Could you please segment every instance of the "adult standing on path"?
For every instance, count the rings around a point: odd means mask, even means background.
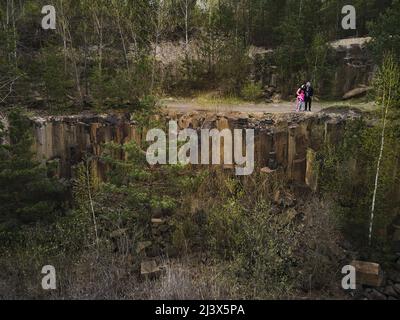
[[[312,102],[312,98],[314,94],[314,90],[312,86],[311,87],[311,82],[307,82],[305,92],[305,111],[310,111],[311,113]]]

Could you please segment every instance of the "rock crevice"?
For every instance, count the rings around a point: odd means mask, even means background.
[[[344,129],[344,123],[360,116],[353,112],[345,113],[289,114],[278,115],[270,114],[251,114],[235,113],[219,114],[202,112],[176,113],[164,113],[161,117],[166,123],[170,120],[176,120],[180,129],[191,128],[196,130],[205,129],[255,129],[255,166],[259,168],[268,167],[272,169],[283,168],[291,180],[301,183],[309,183],[315,189],[316,180],[312,166],[316,151],[320,150],[323,144],[328,142],[335,143],[339,141]],[[59,176],[69,179],[73,174],[73,167],[87,156],[91,156],[96,163],[97,174],[100,178],[104,177],[106,168],[98,159],[102,152],[105,143],[111,142],[122,145],[133,140],[141,146],[145,140],[145,131],[151,128],[144,128],[137,124],[135,117],[128,114],[109,114],[105,115],[88,115],[36,117],[32,118],[33,123],[34,143],[33,147],[38,159],[42,161],[59,161]],[[126,155],[120,154],[121,160]]]

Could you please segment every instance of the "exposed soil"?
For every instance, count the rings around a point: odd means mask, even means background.
[[[217,102],[207,103],[199,102],[195,100],[176,100],[171,99],[167,100],[163,100],[162,105],[169,111],[174,111],[183,113],[196,111],[201,112],[230,113],[256,113],[281,114],[296,113],[295,102],[288,101],[284,101],[277,103],[247,103],[245,102],[241,103]],[[312,110],[311,114],[325,111],[328,113],[345,113],[351,111],[358,113],[365,111],[371,111],[376,107],[371,103],[363,103],[327,102],[320,102],[314,101],[312,105]]]

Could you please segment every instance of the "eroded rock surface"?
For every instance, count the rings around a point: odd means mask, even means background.
[[[255,164],[258,169],[271,166],[283,168],[291,180],[301,183],[309,182],[315,188],[316,183],[312,167],[314,153],[325,143],[329,141],[334,143],[340,140],[345,122],[361,116],[354,112],[322,112],[315,114],[261,114],[195,112],[185,113],[167,112],[160,117],[163,121],[176,120],[180,129],[190,128],[195,129],[255,129]],[[86,156],[91,156],[97,176],[101,179],[105,176],[106,166],[98,160],[102,152],[104,143],[111,142],[121,145],[133,140],[142,146],[148,129],[140,127],[136,121],[134,115],[126,114],[106,114],[102,115],[86,114],[87,115],[36,117],[32,118],[35,141],[34,148],[39,160],[48,161],[59,161],[59,175],[69,179],[72,175],[74,165],[78,164]],[[121,153],[119,156],[124,159],[125,155]]]
[[[337,98],[344,96],[353,90],[356,90],[364,85],[367,87],[371,82],[376,70],[376,66],[373,61],[371,54],[368,49],[368,44],[371,40],[370,36],[363,38],[353,38],[340,40],[330,43],[330,46],[334,52],[334,58],[333,65],[335,65],[335,71],[333,79],[332,91],[331,95]]]

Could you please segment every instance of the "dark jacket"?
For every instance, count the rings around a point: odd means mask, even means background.
[[[314,89],[311,87],[307,87],[305,90],[305,98],[308,99],[313,97],[314,93]]]

